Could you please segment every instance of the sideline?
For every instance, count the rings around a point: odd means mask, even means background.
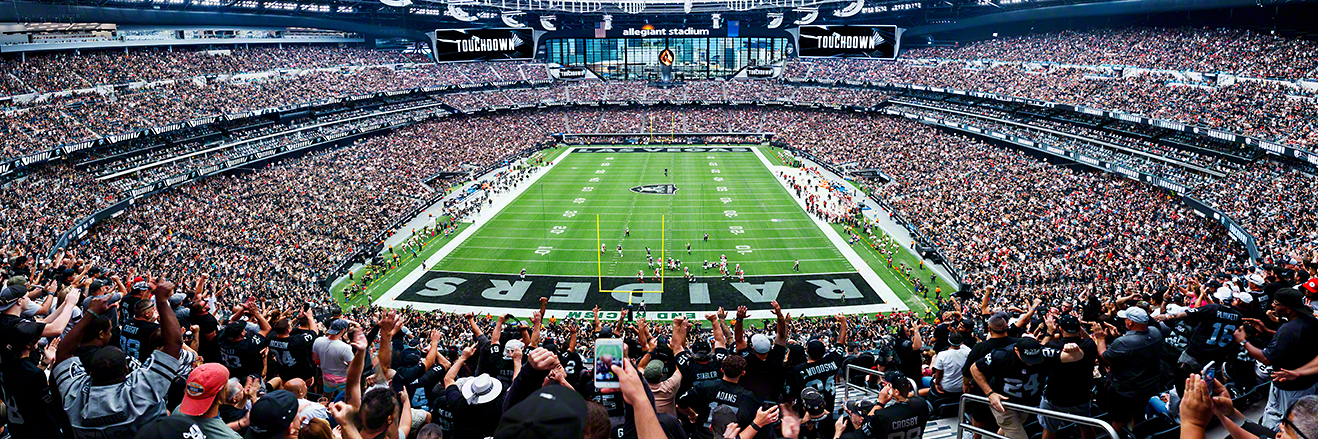
[[[543,176],[547,174],[573,152],[577,147],[568,147],[568,149],[551,161],[549,165],[536,167],[534,172],[530,177],[507,192],[492,197],[491,204],[470,220],[471,224],[432,255],[396,283],[379,299],[373,302],[374,305],[392,308],[398,308],[405,305],[417,305],[416,302],[394,300],[405,290],[419,280],[429,267],[435,266],[480,229],[491,219],[514,201]],[[481,181],[489,179],[503,169],[493,170],[471,183],[476,185]]]
[[[905,311],[909,310],[904,300],[899,297],[860,256],[834,229],[831,224],[809,213],[804,200],[796,196],[793,190],[785,180],[775,174],[773,178],[785,189],[803,211],[842,254],[847,260],[882,298],[885,303],[871,306],[873,308],[885,308],[881,312]],[[783,170],[794,174],[801,171],[794,168],[773,165],[761,152],[759,148],[753,148],[753,152],[771,173],[776,170]]]

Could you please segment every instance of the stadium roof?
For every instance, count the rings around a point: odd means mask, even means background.
[[[1274,20],[1287,16],[1277,11],[1299,4],[1314,5],[1310,0],[860,0],[43,0],[16,0],[0,10],[0,22],[97,22],[122,24],[245,26],[294,26],[351,31],[379,37],[418,37],[422,31],[451,28],[527,28],[541,30],[593,28],[608,20],[614,25],[656,25],[709,26],[714,20],[739,21],[742,27],[786,28],[798,25],[893,24],[909,29],[907,36],[950,34],[966,30],[999,27],[1006,29],[1014,24],[1072,20],[1073,26],[1083,26],[1093,18],[1107,16],[1143,16],[1182,11],[1221,11],[1239,18],[1241,12],[1269,11]]]

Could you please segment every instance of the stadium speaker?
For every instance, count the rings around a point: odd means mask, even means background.
[[[928,259],[936,263],[942,263],[941,258],[937,250],[933,247],[918,247],[918,251],[921,257],[925,259]]]
[[[958,290],[957,294],[958,298],[965,300],[972,299],[974,295],[971,290],[971,286],[968,284],[963,284],[961,288]]]

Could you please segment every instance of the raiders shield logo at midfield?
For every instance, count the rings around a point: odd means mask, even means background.
[[[631,188],[631,191],[644,194],[673,195],[677,189],[675,185],[671,184],[654,184],[652,185],[644,185]]]

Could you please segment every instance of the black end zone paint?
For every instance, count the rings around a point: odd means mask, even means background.
[[[741,282],[714,277],[698,277],[693,283],[679,277],[665,279],[663,293],[641,293],[633,291],[658,291],[659,283],[648,278],[642,283],[633,278],[603,277],[604,290],[617,290],[623,292],[601,293],[597,277],[549,276],[528,276],[523,281],[518,274],[495,274],[428,271],[395,299],[399,301],[454,305],[538,309],[540,296],[549,298],[549,309],[588,312],[597,305],[602,309],[616,309],[627,304],[629,299],[637,306],[644,301],[649,311],[681,311],[723,308],[732,309],[744,305],[751,309],[768,309],[772,301],[777,300],[784,310],[884,304],[883,300],[858,273],[840,273],[776,276],[752,276]]]

